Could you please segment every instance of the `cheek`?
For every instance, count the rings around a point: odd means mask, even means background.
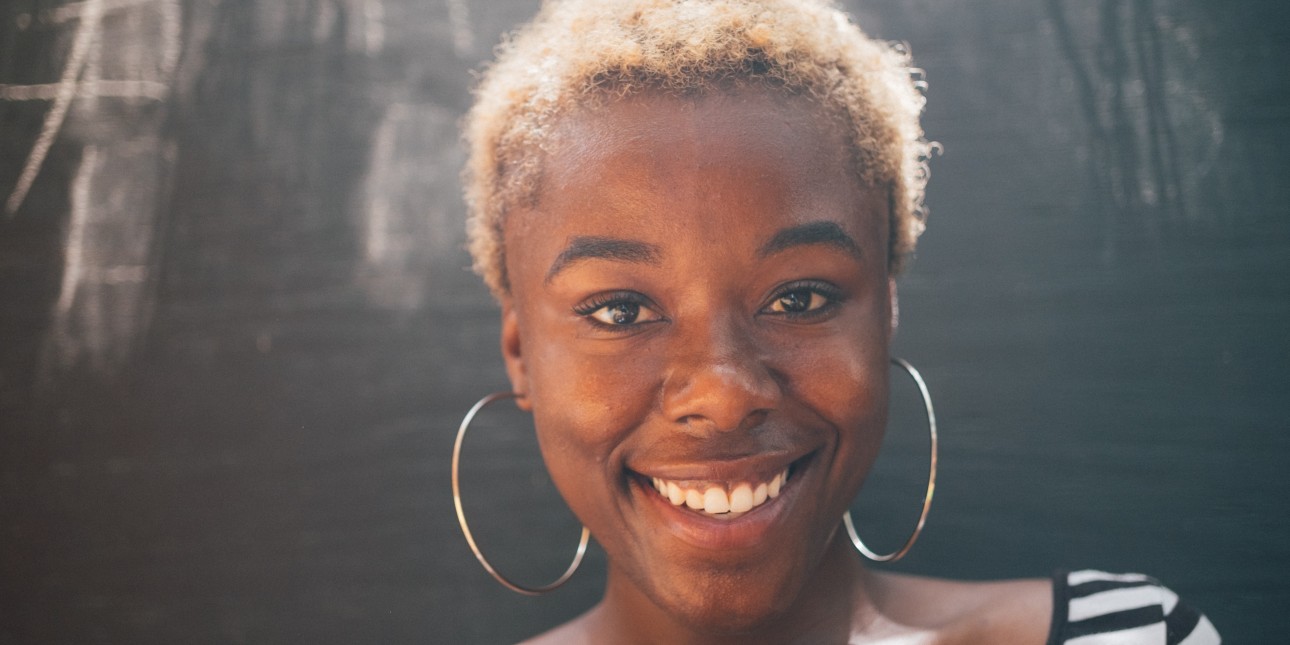
[[[795,384],[795,397],[824,417],[837,429],[841,440],[864,443],[880,441],[887,410],[887,354],[885,348],[870,349],[851,347],[844,347],[818,353],[801,362],[797,377],[789,381]]]
[[[832,323],[831,328],[818,337],[786,342],[777,349],[777,360],[782,366],[785,381],[791,385],[794,397],[807,402],[831,418],[863,417],[873,410],[879,401],[885,402],[889,355],[885,301],[881,306],[868,302]]]
[[[841,497],[850,498],[859,487],[876,457],[882,442],[888,413],[889,360],[885,337],[878,334],[851,334],[837,336],[833,342],[809,345],[809,349],[792,352],[792,358],[784,362],[785,380],[793,390],[790,398],[807,407],[813,415],[821,418],[833,432],[836,445],[832,478]]]
[[[659,370],[647,353],[628,358],[590,354],[551,344],[530,353],[530,390],[534,420],[543,457],[554,482],[577,515],[590,525],[595,521],[587,515],[596,506],[587,502],[609,495],[616,486],[625,486],[617,453],[633,430],[647,417],[655,401],[656,381],[652,376]]]
[[[653,401],[657,389],[659,368],[653,352],[645,351],[614,355],[603,355],[560,344],[547,343],[531,354],[529,376],[534,413],[563,426],[561,434],[576,442],[591,445],[613,442],[644,417]]]

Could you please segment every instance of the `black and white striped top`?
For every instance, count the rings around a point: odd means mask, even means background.
[[[1150,577],[1139,574],[1113,574],[1091,570],[1061,572],[1054,576],[1054,614],[1048,645],[1218,645],[1222,640],[1210,621],[1198,612],[1180,601],[1177,595]]]

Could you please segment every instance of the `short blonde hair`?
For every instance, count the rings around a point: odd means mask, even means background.
[[[927,161],[931,150],[919,123],[924,87],[903,46],[870,39],[828,0],[548,0],[534,19],[505,39],[477,86],[475,103],[463,123],[469,157],[463,177],[469,216],[469,246],[476,271],[499,300],[509,294],[502,232],[507,213],[520,205],[535,205],[540,186],[544,147],[557,119],[577,107],[649,90],[685,96],[740,86],[759,86],[806,97],[848,125],[858,181],[890,190],[890,228],[889,269],[895,273],[913,248],[925,225],[924,192],[928,177]]]

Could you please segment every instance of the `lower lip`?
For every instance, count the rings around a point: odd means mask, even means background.
[[[792,478],[778,496],[736,518],[726,519],[706,515],[682,505],[674,506],[651,486],[639,478],[633,478],[637,493],[645,497],[647,511],[658,516],[658,523],[683,542],[702,549],[725,551],[750,550],[769,543],[772,531],[791,510],[797,498],[797,493],[803,486],[807,469],[802,467],[805,463],[799,463],[792,471]]]

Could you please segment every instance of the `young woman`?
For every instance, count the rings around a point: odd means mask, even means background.
[[[557,643],[1037,643],[1219,642],[1208,622],[1148,578],[1081,572],[1048,580],[966,583],[868,571],[841,521],[877,455],[886,423],[890,341],[897,325],[896,275],[922,229],[928,145],[917,122],[924,101],[902,50],[868,38],[830,3],[808,0],[573,1],[553,2],[505,44],[483,78],[466,126],[470,152],[467,186],[474,265],[502,306],[502,351],[518,404],[533,414],[544,461],[561,495],[609,556],[605,599],[582,616],[536,640]]]

